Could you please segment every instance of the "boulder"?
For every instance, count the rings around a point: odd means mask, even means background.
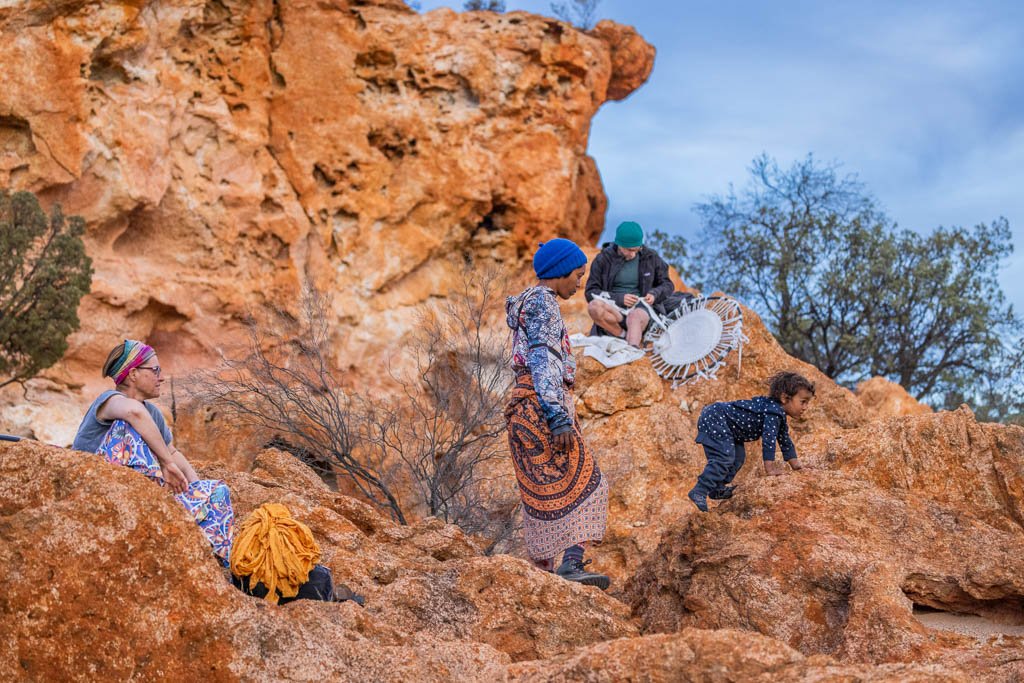
[[[859,429],[846,431],[828,444],[824,461],[828,467],[853,477],[868,480],[885,490],[905,492],[934,501],[944,506],[973,516],[1003,530],[1020,533],[1024,524],[1024,427],[978,422],[967,407],[963,405],[958,411],[928,413],[873,422]]]
[[[886,417],[899,417],[932,413],[931,407],[916,400],[901,386],[882,377],[873,377],[858,384],[855,392],[864,407],[874,420]]]

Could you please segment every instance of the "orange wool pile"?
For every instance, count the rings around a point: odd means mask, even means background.
[[[239,577],[248,576],[250,587],[261,582],[269,591],[265,599],[276,604],[279,597],[295,597],[300,586],[308,580],[309,573],[321,558],[321,550],[308,527],[290,516],[290,512],[283,504],[267,503],[254,510],[241,526],[232,545],[230,565],[232,573]]]

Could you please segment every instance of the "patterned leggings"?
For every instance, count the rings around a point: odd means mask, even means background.
[[[190,483],[186,492],[173,496],[192,516],[211,544],[214,553],[224,566],[228,566],[232,542],[234,515],[228,488],[224,482],[217,480],[199,480]],[[146,443],[136,430],[123,420],[115,420],[106,434],[97,451],[109,462],[129,467],[147,476],[161,486],[165,485],[158,462]]]

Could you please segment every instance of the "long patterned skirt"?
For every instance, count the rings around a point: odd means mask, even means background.
[[[221,480],[200,480],[190,483],[186,492],[173,496],[192,516],[211,544],[214,553],[224,566],[228,566],[232,541],[234,515],[228,487]],[[165,485],[158,462],[148,445],[134,428],[124,420],[115,420],[106,434],[97,452],[111,463],[130,467],[150,478],[161,486]]]
[[[525,524],[524,535],[528,554],[538,563],[550,567],[550,560],[569,547],[584,542],[600,542],[605,532],[608,502],[608,486],[597,464],[585,445],[578,420],[574,418],[571,447],[565,452],[556,452],[551,445],[551,435],[529,375],[519,375],[505,411],[510,448],[522,500]]]

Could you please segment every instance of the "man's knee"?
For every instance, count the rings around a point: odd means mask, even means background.
[[[588,305],[588,312],[591,318],[596,321],[610,323],[618,323],[621,319],[620,315],[607,303],[598,299],[594,299]]]

